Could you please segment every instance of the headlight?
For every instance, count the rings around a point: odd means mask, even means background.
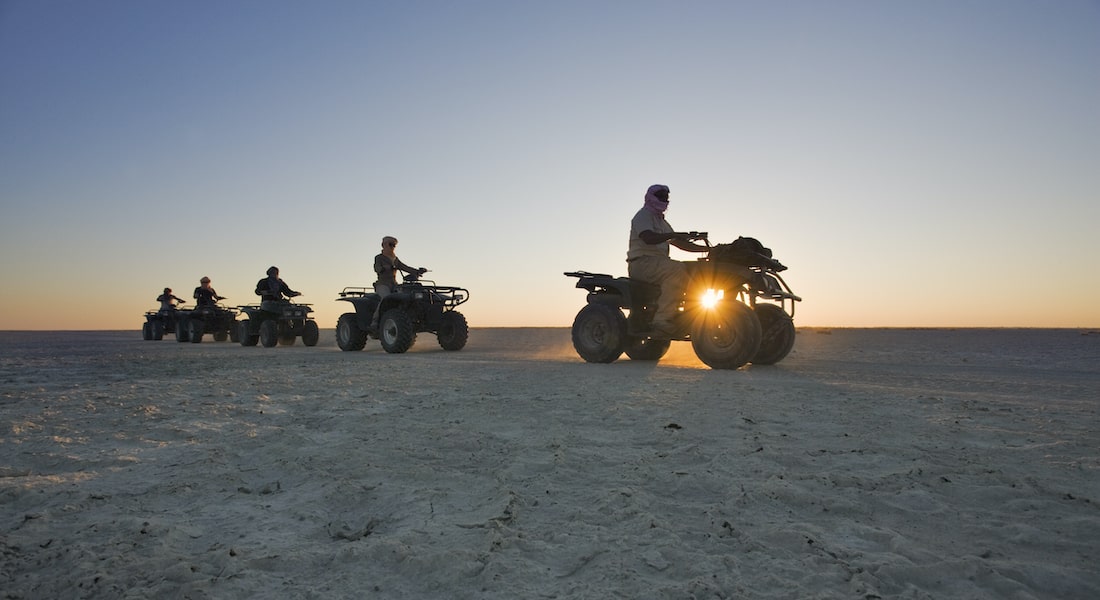
[[[708,289],[703,295],[700,301],[705,308],[714,308],[724,297],[724,290],[720,290]]]

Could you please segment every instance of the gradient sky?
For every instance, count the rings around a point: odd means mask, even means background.
[[[271,264],[314,306],[320,326],[330,328],[347,305],[333,301],[344,286],[370,285],[382,235],[396,235],[404,262],[429,267],[436,282],[468,287],[473,298],[462,308],[472,326],[568,326],[585,298],[563,271],[583,269],[624,275],[628,225],[650,183],[665,183],[673,189],[668,219],[679,230],[708,230],[714,243],[749,235],[762,239],[789,268],[784,277],[803,298],[795,320],[801,326],[972,326],[1097,327],[1100,318],[1100,2],[1084,0],[802,1],[292,1],[0,0],[0,329],[137,329],[163,286],[186,298],[205,274],[232,305],[256,302],[253,286]]]

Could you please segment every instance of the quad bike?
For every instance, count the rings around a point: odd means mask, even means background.
[[[293,345],[299,335],[304,345],[312,347],[319,342],[319,327],[309,315],[312,311],[310,305],[293,303],[285,300],[278,301],[265,301],[258,305],[246,305],[238,307],[248,318],[237,323],[237,339],[242,346],[254,346],[258,343],[265,347],[273,347],[277,345]]]
[[[201,343],[204,334],[211,334],[214,340],[220,342],[228,340],[237,343],[239,332],[237,319],[238,311],[220,304],[216,304],[212,306],[202,306],[187,310],[177,310],[176,341],[181,342]]]
[[[771,251],[752,238],[739,238],[735,243],[713,246],[705,258],[685,263],[689,282],[677,299],[678,310],[673,332],[656,332],[651,326],[661,286],[627,278],[582,271],[566,272],[566,276],[579,278],[576,287],[588,290],[587,305],[578,312],[572,327],[572,341],[577,352],[586,362],[607,363],[616,361],[624,351],[633,360],[657,361],[668,351],[671,341],[690,341],[697,356],[707,365],[716,369],[736,369],[745,364],[770,365],[781,361],[793,348],[795,337],[793,321],[795,302],[800,301],[778,273],[787,268],[771,257]],[[710,247],[705,231],[677,234],[687,241],[702,240]]]
[[[158,341],[163,339],[165,333],[174,334],[177,328],[178,316],[178,311],[174,310],[152,310],[145,313],[146,322],[142,325],[142,338],[147,341],[154,340]]]
[[[238,341],[237,310],[220,304],[189,309],[181,304],[174,310],[149,311],[145,313],[146,321],[143,325],[142,336],[144,340],[162,340],[165,334],[173,334],[178,342],[200,343],[205,334],[211,334],[215,341]]]
[[[434,333],[440,346],[447,351],[461,350],[467,344],[469,329],[465,316],[454,309],[469,299],[469,291],[461,287],[437,285],[434,281],[420,280],[420,274],[404,274],[403,283],[396,286],[396,290],[384,298],[373,292],[373,288],[357,287],[344,287],[337,300],[351,303],[356,311],[342,314],[338,319],[336,330],[336,341],[342,351],[361,351],[370,337],[379,339],[384,350],[389,353],[404,353],[415,344],[417,332]]]

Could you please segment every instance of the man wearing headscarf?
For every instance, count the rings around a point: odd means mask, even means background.
[[[382,251],[374,258],[374,270],[377,275],[377,279],[373,285],[375,293],[382,297],[387,296],[395,290],[397,285],[395,272],[399,270],[412,275],[420,275],[428,271],[424,268],[413,268],[403,263],[396,255],[395,250],[399,240],[392,236],[385,236],[382,240]]]
[[[415,276],[421,275],[428,271],[425,267],[412,268],[402,262],[397,256],[395,250],[399,240],[392,236],[384,236],[382,240],[382,250],[374,259],[374,270],[377,275],[377,280],[373,283],[374,292],[383,298],[394,292],[397,286],[396,277],[396,272],[401,271],[407,274]],[[379,322],[381,306],[381,301],[376,307],[372,317],[371,328],[376,328]]]
[[[643,206],[632,219],[627,258],[629,278],[660,285],[661,291],[652,323],[653,332],[662,335],[669,335],[676,331],[673,321],[677,314],[678,304],[677,300],[687,283],[687,274],[685,266],[669,257],[670,245],[689,252],[707,252],[710,248],[689,241],[675,231],[663,216],[668,207],[670,191],[668,185],[650,185],[645,195]]]

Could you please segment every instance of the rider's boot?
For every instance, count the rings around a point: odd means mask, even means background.
[[[670,320],[655,318],[650,324],[648,333],[648,337],[658,339],[671,339],[677,337],[678,328],[674,322]]]

